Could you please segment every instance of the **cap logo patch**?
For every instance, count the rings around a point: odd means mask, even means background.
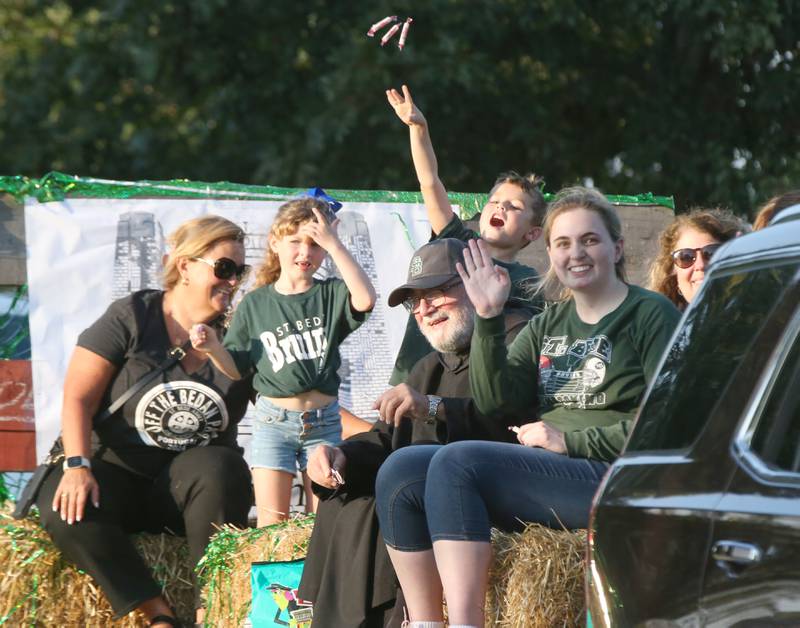
[[[421,256],[414,256],[411,261],[409,269],[409,273],[410,277],[415,277],[421,274],[423,270],[423,262]]]

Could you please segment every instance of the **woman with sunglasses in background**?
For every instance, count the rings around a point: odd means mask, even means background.
[[[223,345],[208,326],[198,325],[192,332],[193,346],[206,352],[221,370],[234,378],[254,373],[253,386],[257,394],[251,455],[258,526],[270,525],[288,518],[293,479],[298,469],[305,471],[309,453],[320,444],[336,445],[341,439],[341,423],[338,399],[340,355],[338,349],[344,338],[360,326],[375,303],[376,293],[367,276],[336,235],[336,222],[327,202],[314,198],[301,198],[282,204],[270,229],[265,262],[256,275],[256,289],[249,292],[238,307]],[[313,276],[329,253],[342,277],[320,281]]]
[[[649,288],[666,296],[682,311],[691,302],[703,281],[706,268],[716,250],[724,243],[733,238],[750,231],[749,225],[729,211],[721,209],[695,209],[686,214],[678,215],[660,236],[660,251],[652,263],[649,274]]]
[[[237,424],[246,411],[251,385],[249,380],[235,381],[214,367],[203,352],[192,349],[188,341],[192,326],[200,321],[221,331],[235,291],[247,272],[242,229],[224,218],[209,215],[184,222],[169,238],[170,254],[165,260],[164,290],[140,290],[112,303],[104,314],[80,335],[66,373],[62,409],[62,435],[66,462],[47,477],[36,499],[43,525],[65,556],[93,577],[106,595],[118,617],[138,608],[153,626],[174,626],[179,624],[128,534],[140,531],[165,532],[186,536],[192,565],[202,557],[211,534],[222,524],[246,525],[251,498],[249,469],[237,444]],[[100,448],[92,453],[93,421]],[[201,600],[196,590],[197,621],[202,621]],[[106,411],[110,405],[128,397],[110,416]],[[164,361],[171,353],[177,360]]]

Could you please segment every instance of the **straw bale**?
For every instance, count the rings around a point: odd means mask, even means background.
[[[584,560],[586,540],[586,530],[573,531],[557,530],[531,523],[522,533],[502,533],[494,530],[492,540],[494,556],[486,602],[486,625],[520,628],[546,628],[583,626],[585,619],[584,586]]]
[[[493,533],[494,557],[486,603],[488,625],[519,628],[574,627],[584,625],[583,567],[586,531],[573,532],[556,530],[531,524],[523,533]],[[208,551],[201,564],[201,573],[206,580],[207,624],[227,628],[242,626],[251,607],[250,568],[252,562],[290,560],[304,557],[314,520],[311,516],[260,529],[241,530],[226,527],[212,538]]]
[[[10,517],[8,507],[0,509],[0,625],[21,626],[73,626],[131,628],[146,625],[144,617],[135,611],[114,622],[111,608],[104,594],[88,575],[80,571],[64,559],[34,515],[18,521]],[[162,584],[165,596],[181,618],[191,623],[194,619],[194,602],[186,540],[168,535],[153,535],[143,534],[135,536],[135,543],[144,560],[153,570],[155,579]]]
[[[261,528],[242,530],[226,526],[212,538],[205,556],[199,564],[201,578],[205,581],[204,596],[207,602],[206,624],[222,628],[237,628],[243,624],[250,611],[252,596],[250,582],[251,566],[252,562],[293,560],[305,557],[315,518],[311,515],[298,517],[285,522]]]

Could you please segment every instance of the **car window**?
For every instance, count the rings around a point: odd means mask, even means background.
[[[797,270],[797,264],[741,270],[717,276],[707,285],[701,302],[691,309],[668,354],[642,410],[626,451],[681,449],[689,446],[699,434],[750,345]]]
[[[757,422],[750,446],[751,451],[756,455],[771,469],[796,473],[800,471],[800,342],[795,332],[795,338],[782,363],[777,374],[770,383],[766,399],[757,417]]]

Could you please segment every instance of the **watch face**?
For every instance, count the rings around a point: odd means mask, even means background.
[[[80,456],[75,456],[66,458],[67,468],[75,468],[84,466],[83,462],[83,458]]]

